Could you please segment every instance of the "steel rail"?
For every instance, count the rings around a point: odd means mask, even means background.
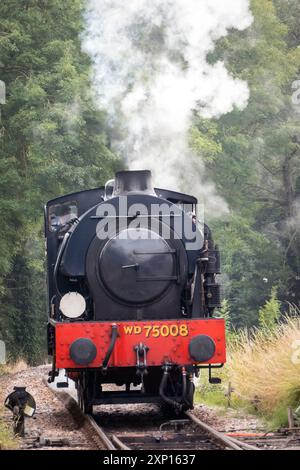
[[[225,435],[200,420],[196,417],[190,412],[185,412],[190,421],[194,422],[194,423],[208,434],[209,434],[211,438],[222,443],[226,447],[232,450],[260,450],[256,447]],[[126,450],[132,450],[132,448],[123,443],[121,439],[115,435],[112,435],[111,440],[117,449]]]
[[[207,432],[209,434],[216,440],[220,442],[228,448],[232,450],[244,450],[244,449],[240,442],[238,444],[231,438],[221,433],[210,426],[203,422],[195,416],[190,412],[186,410],[185,414],[196,424],[203,430]]]
[[[85,418],[88,423],[92,426],[95,431],[107,450],[118,450],[102,428],[98,425],[92,416],[86,414]]]
[[[98,438],[107,450],[117,450],[116,448],[104,431],[96,422],[92,416],[83,414],[76,400],[72,397],[70,393],[66,392],[59,391],[51,387],[50,386],[45,376],[42,381],[51,392],[63,403],[65,407],[70,413],[75,421],[77,421],[89,435],[93,431],[95,431]]]
[[[254,446],[225,435],[203,422],[191,413],[190,411],[185,412],[186,416],[214,439],[220,442],[229,449],[236,450],[260,450]],[[82,415],[82,417],[87,424],[93,429],[104,446],[108,450],[130,450],[132,449],[122,442],[120,438],[112,434],[111,439],[91,415]],[[50,387],[46,379],[42,380],[50,389],[64,404],[69,411],[71,412],[69,403],[72,402],[72,406],[76,405],[76,408],[80,411],[79,407],[73,398],[67,393],[59,392]],[[65,395],[70,399],[66,400]]]
[[[235,438],[230,436],[225,436],[232,440],[232,442],[234,442],[241,447],[242,447],[246,450],[261,450],[258,447],[248,444]]]
[[[131,450],[131,448],[125,445],[116,435],[112,435],[111,439],[113,443],[118,449],[123,450]]]

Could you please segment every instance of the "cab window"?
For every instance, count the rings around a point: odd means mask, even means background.
[[[49,229],[52,231],[56,231],[64,226],[71,220],[78,217],[78,211],[76,202],[65,202],[65,203],[54,205],[49,207],[48,215],[48,219]]]

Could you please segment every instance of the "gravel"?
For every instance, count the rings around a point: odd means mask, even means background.
[[[91,441],[76,424],[72,417],[63,404],[46,385],[42,380],[48,375],[49,365],[29,368],[14,374],[7,374],[0,377],[0,402],[3,403],[7,395],[13,391],[14,386],[26,386],[26,390],[34,397],[37,407],[34,419],[26,418],[25,425],[25,438],[20,438],[20,448],[26,449],[39,437],[47,439],[64,439],[68,441],[70,445],[59,447],[39,447],[39,449],[52,449],[71,450],[96,449]],[[12,413],[5,408],[0,418],[12,425]]]
[[[265,428],[262,422],[258,417],[248,414],[243,410],[237,410],[229,408],[225,410],[222,408],[216,407],[212,408],[202,404],[196,405],[193,412],[197,417],[221,432],[226,432],[226,433],[242,431],[246,433],[247,431],[252,432],[262,432]]]
[[[26,390],[34,396],[37,406],[35,419],[27,418],[25,424],[25,438],[20,439],[20,448],[26,449],[39,437],[43,439],[66,439],[70,445],[59,447],[39,447],[39,449],[84,450],[96,449],[95,443],[76,423],[64,405],[43,381],[48,374],[50,367],[44,365],[25,369],[19,372],[4,375],[0,377],[0,403],[4,401],[7,395],[12,392],[14,386],[26,386]],[[145,422],[152,423],[154,430],[160,421],[159,410],[156,406],[139,404],[123,406],[109,405],[94,408],[100,423],[109,427],[109,420],[113,416],[114,426],[117,421],[124,432],[124,422],[131,426],[133,422],[138,423],[135,430],[140,430]],[[244,431],[259,431],[264,427],[258,418],[229,409],[221,415],[220,410],[203,405],[196,405],[194,411],[195,415],[218,430],[223,432]],[[5,408],[0,418],[12,425],[12,413]],[[70,385],[70,389],[61,389],[75,397],[74,386]]]

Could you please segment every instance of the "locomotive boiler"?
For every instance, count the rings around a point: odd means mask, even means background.
[[[54,381],[60,369],[65,369],[67,378],[75,380],[80,406],[84,412],[91,413],[94,404],[163,402],[179,410],[193,408],[194,377],[202,367],[208,369],[210,382],[218,383],[219,379],[212,377],[212,370],[223,365],[225,361],[225,328],[223,319],[213,317],[214,309],[220,305],[220,288],[216,276],[220,271],[220,255],[207,225],[201,226],[197,220],[197,201],[195,197],[181,193],[153,187],[150,171],[121,171],[103,187],[62,196],[48,202],[45,209],[45,232],[47,247],[48,296],[49,301],[48,350],[53,359],[52,370],[49,375],[49,382]],[[62,387],[67,385],[67,380],[57,384]]]

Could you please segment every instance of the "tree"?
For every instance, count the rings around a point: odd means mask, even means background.
[[[0,230],[0,320],[1,333],[10,345],[10,352],[21,353],[29,360],[34,360],[34,347],[40,344],[41,326],[45,318],[44,302],[45,294],[43,267],[43,205],[47,200],[65,193],[100,185],[110,177],[119,161],[109,149],[104,113],[96,110],[89,80],[90,70],[89,58],[81,52],[80,36],[83,26],[83,9],[86,3],[82,0],[67,0],[63,3],[58,0],[2,0],[0,6],[0,75],[6,86],[7,96],[6,105],[2,107],[0,167],[1,171],[0,202],[1,225]],[[21,331],[17,333],[20,324]]]
[[[280,316],[280,302],[277,298],[277,288],[273,287],[271,291],[270,299],[266,301],[265,305],[259,309],[259,327],[267,332],[273,331],[274,327],[278,321]]]
[[[213,221],[216,239],[221,246],[225,273],[230,279],[226,291],[230,303],[233,320],[237,326],[258,323],[258,307],[263,305],[269,293],[268,285],[279,285],[279,298],[299,303],[299,280],[298,275],[300,266],[299,215],[299,180],[300,158],[299,117],[292,103],[292,86],[300,70],[299,26],[299,4],[295,1],[275,0],[252,0],[251,7],[254,17],[253,25],[244,32],[233,32],[218,42],[216,49],[208,59],[213,62],[225,57],[227,67],[233,75],[248,82],[251,95],[247,108],[242,112],[235,110],[213,122],[218,131],[211,137],[220,148],[211,160],[207,160],[208,175],[216,181],[217,187],[229,204],[231,212],[227,219]],[[203,120],[197,118],[194,125],[201,130]]]

